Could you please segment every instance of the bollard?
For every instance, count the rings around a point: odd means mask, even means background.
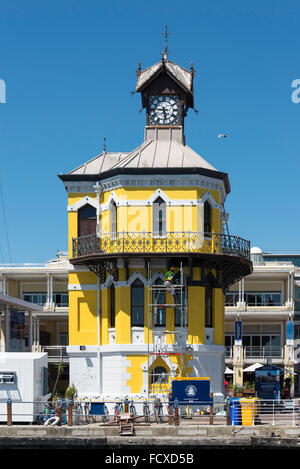
[[[172,403],[171,405],[170,400],[172,397],[172,393],[169,393],[169,394],[168,398],[169,396],[168,414],[168,424],[171,425],[172,425]]]
[[[213,425],[213,403],[211,403],[210,406],[210,411],[209,424],[212,425]],[[213,393],[210,394],[211,399],[213,399]]]
[[[12,402],[9,398],[7,401],[7,425],[10,426],[12,425]]]
[[[57,407],[56,408],[57,412],[57,416],[59,419],[58,424],[57,422],[57,426],[61,426],[62,418],[62,408],[61,403],[58,399],[56,402]]]
[[[73,426],[73,404],[72,400],[69,400],[68,403],[68,426]]]
[[[178,399],[175,399],[174,403],[175,407],[175,426],[179,426],[179,412]]]
[[[129,401],[127,395],[124,400],[124,412],[127,413],[128,413]]]
[[[230,426],[230,406],[228,401],[227,400],[226,407],[226,425],[229,426]]]

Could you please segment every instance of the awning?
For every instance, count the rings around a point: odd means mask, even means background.
[[[36,312],[43,312],[43,307],[40,305],[29,302],[26,301],[18,298],[12,297],[8,295],[0,293],[0,311],[3,307],[4,310],[7,307],[13,309],[17,309],[21,311]]]
[[[243,370],[243,372],[253,372],[258,368],[262,367],[263,365],[259,363],[255,363],[251,365]]]
[[[224,372],[224,374],[234,374],[234,371],[227,367],[226,368]]]

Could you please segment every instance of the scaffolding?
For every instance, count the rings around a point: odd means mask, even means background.
[[[176,376],[187,377],[187,355],[192,353],[188,348],[188,319],[187,296],[187,277],[181,262],[180,267],[173,279],[170,285],[159,277],[156,281],[153,280],[154,273],[150,268],[150,262],[148,262],[148,373],[148,393],[166,393],[170,392],[171,380]],[[169,373],[161,373],[155,374],[155,369],[163,364],[166,364],[169,369]],[[168,320],[167,313],[167,309],[172,309],[174,317],[174,328]],[[166,301],[171,298],[171,302]],[[159,280],[159,284],[155,283]]]

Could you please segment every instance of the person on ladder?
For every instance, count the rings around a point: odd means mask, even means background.
[[[174,272],[172,268],[172,266],[165,274],[165,285],[168,289],[170,292],[174,300],[175,291],[175,288],[173,284]]]

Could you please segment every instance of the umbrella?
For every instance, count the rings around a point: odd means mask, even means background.
[[[263,365],[259,363],[255,363],[251,365],[243,370],[243,372],[253,372],[258,368],[262,367]]]

